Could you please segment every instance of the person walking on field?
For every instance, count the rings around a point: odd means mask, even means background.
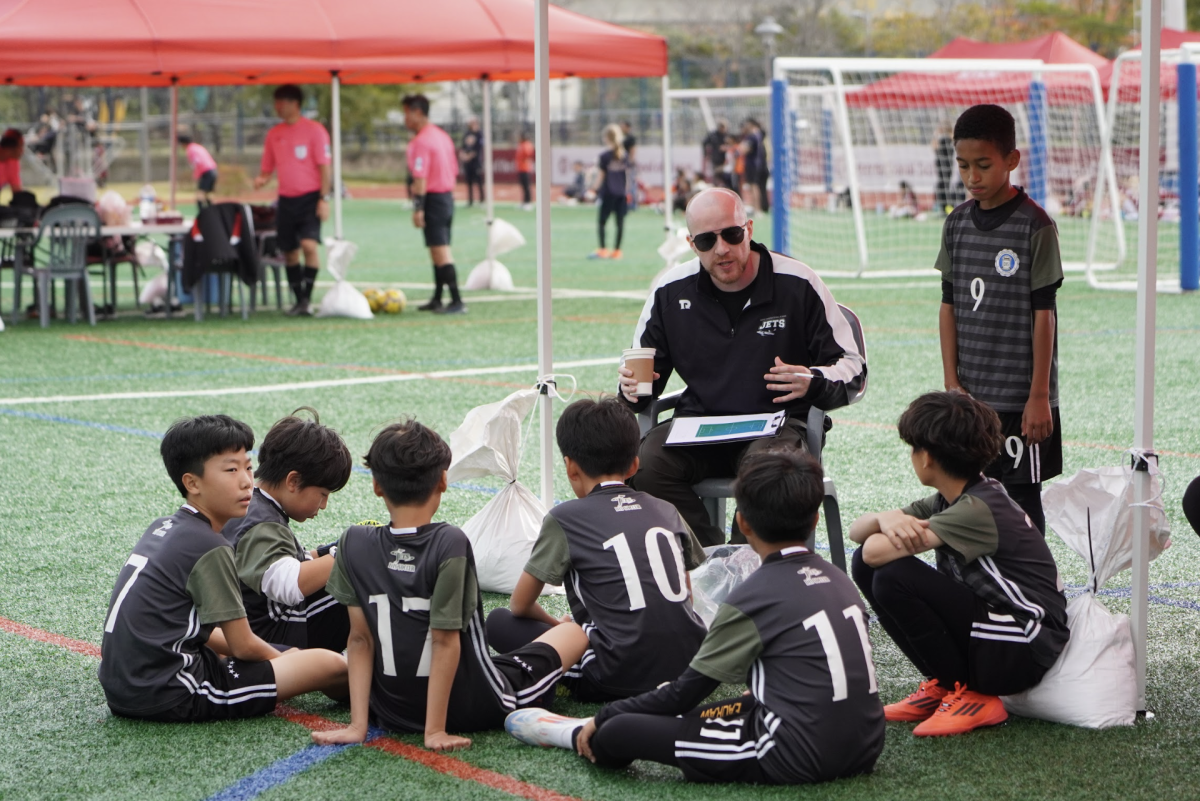
[[[627,181],[628,155],[624,143],[624,134],[619,126],[614,124],[605,128],[603,136],[607,149],[599,156],[597,182],[593,187],[600,201],[598,233],[600,247],[588,257],[595,259],[620,259],[624,218],[626,214],[628,185]],[[606,224],[609,216],[616,214],[616,234],[613,251],[606,248]]]
[[[301,113],[303,94],[299,86],[285,83],[274,90],[275,113],[284,121],[268,131],[264,144],[260,173],[254,180],[254,187],[259,190],[269,182],[273,173],[278,172],[279,197],[276,225],[278,247],[284,252],[288,282],[296,297],[296,303],[286,314],[290,316],[311,316],[311,297],[320,265],[318,251],[321,223],[328,219],[331,190],[331,158],[329,134],[321,123],[305,118]],[[304,267],[300,265],[301,250],[304,257]]]
[[[454,143],[446,132],[429,121],[429,101],[423,94],[405,96],[402,101],[406,128],[415,134],[407,148],[407,164],[412,180],[413,226],[423,230],[425,245],[429,249],[435,277],[435,293],[419,310],[450,314],[467,312],[467,308],[460,295],[450,245],[454,208],[453,191],[457,180],[458,164]],[[450,305],[442,306],[442,287],[449,289]]]
[[[519,141],[516,151],[516,164],[520,186],[522,191],[522,210],[529,210],[533,209],[532,196],[532,183],[535,164],[535,149],[527,133],[523,132],[519,136]]]

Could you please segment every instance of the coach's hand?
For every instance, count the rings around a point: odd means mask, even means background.
[[[1026,439],[1029,445],[1036,445],[1047,439],[1053,431],[1053,421],[1051,409],[1048,397],[1035,398],[1031,396],[1026,403],[1022,418],[1022,434]]]
[[[637,403],[640,399],[636,394],[638,383],[634,377],[632,369],[622,366],[618,367],[619,379],[619,385],[621,393],[628,402],[633,403]],[[660,377],[660,373],[656,372],[653,375],[653,380],[657,381]]]
[[[596,759],[592,751],[590,744],[591,737],[594,735],[597,729],[594,718],[590,718],[586,722],[577,736],[576,743],[577,753],[595,764]]]
[[[423,210],[413,212],[413,226],[422,230],[425,226],[425,214]]]
[[[775,364],[763,378],[768,382],[767,389],[784,392],[788,394],[774,399],[774,403],[784,403],[805,396],[811,383],[813,375],[807,367],[785,364],[780,358],[776,356]]]

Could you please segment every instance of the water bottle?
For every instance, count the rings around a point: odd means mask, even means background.
[[[146,224],[154,221],[157,216],[157,200],[156,193],[152,185],[147,184],[142,187],[139,197],[139,216],[142,223]]]

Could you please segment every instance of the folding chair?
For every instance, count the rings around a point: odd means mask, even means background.
[[[79,302],[83,304],[90,324],[94,326],[96,321],[87,265],[87,245],[99,238],[101,223],[95,210],[91,205],[68,203],[49,208],[43,215],[31,251],[40,251],[43,255],[42,263],[31,267],[38,289],[39,320],[42,327],[48,327],[50,318],[51,288],[54,280],[66,281],[66,308],[70,323],[76,322],[76,295],[80,293]]]

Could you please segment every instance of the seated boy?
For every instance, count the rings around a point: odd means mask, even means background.
[[[118,574],[105,623],[99,676],[110,710],[121,716],[168,722],[248,717],[272,712],[277,701],[315,690],[345,694],[346,660],[339,654],[324,650],[291,650],[282,654],[251,631],[242,603],[232,550],[220,532],[228,520],[244,515],[251,501],[252,479],[248,452],[253,446],[253,434],[247,425],[224,415],[180,419],[164,435],[160,451],[168,473],[187,502],[174,514],[151,524]]]
[[[348,448],[336,432],[320,424],[316,411],[304,406],[296,411],[311,411],[312,421],[291,415],[273,424],[258,452],[257,484],[246,516],[230,520],[222,532],[233,547],[243,602],[252,631],[271,644],[299,647],[318,647],[340,652],[345,649],[349,631],[347,610],[323,590],[333,567],[335,546],[327,545],[307,552],[289,527],[289,520],[302,521],[315,518],[326,506],[329,495],[343,488],[351,475],[352,461]]]
[[[601,400],[578,400],[565,409],[556,425],[556,437],[576,499],[554,506],[545,517],[539,537],[511,598],[509,609],[495,609],[488,618],[488,640],[500,653],[519,647],[560,623],[540,606],[537,600],[546,583],[565,586],[572,619],[583,627],[591,644],[580,665],[568,672],[565,683],[580,701],[606,701],[644,693],[680,675],[695,654],[707,630],[692,607],[688,572],[704,561],[702,547],[672,504],[627,487],[623,481],[638,471],[639,428],[634,414],[615,397]]]
[[[1041,533],[997,481],[980,474],[999,454],[1003,440],[998,415],[986,404],[960,392],[932,392],[915,399],[899,420],[899,435],[912,449],[911,460],[919,481],[937,492],[902,509],[862,516],[850,527],[850,539],[862,545],[853,556],[852,575],[886,631],[926,679],[910,697],[884,708],[888,721],[923,721],[912,732],[918,736],[952,735],[1004,722],[1008,716],[998,696],[1020,692],[1036,685],[1064,648],[1069,636],[1065,601],[1053,559]],[[936,556],[936,568],[914,556],[932,550]]]
[[[622,767],[641,758],[679,767],[688,781],[790,784],[814,783],[871,771],[884,745],[884,719],[877,692],[864,606],[850,579],[808,549],[823,497],[822,471],[814,459],[797,449],[758,452],[746,457],[739,471],[735,491],[738,524],[752,548],[763,558],[763,565],[727,596],[690,667],[675,681],[649,693],[609,704],[592,719],[568,719],[532,709],[510,714],[505,727],[524,743],[572,748],[601,766]],[[744,682],[750,691],[741,696],[699,706],[722,682]]]
[[[468,747],[471,741],[447,731],[477,731],[502,726],[505,715],[553,692],[564,667],[577,663],[587,646],[587,636],[576,624],[562,624],[514,653],[489,657],[472,550],[465,533],[450,524],[431,522],[447,486],[446,470],[451,460],[450,448],[436,433],[416,421],[390,425],[376,437],[366,457],[376,495],[382,497],[390,515],[389,526],[351,526],[341,537],[328,591],[349,608],[351,627],[348,649],[352,724],[346,729],[312,734],[318,744],[361,742],[366,736],[369,722],[397,732],[423,732],[426,747],[439,752]]]

